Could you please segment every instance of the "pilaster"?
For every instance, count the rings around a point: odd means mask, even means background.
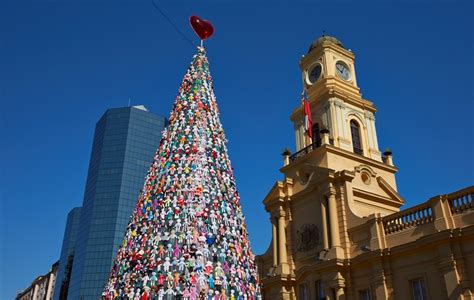
[[[443,277],[445,286],[447,293],[448,299],[462,299],[460,285],[459,286],[460,279],[455,260],[449,244],[448,245],[444,244],[438,248],[439,255],[440,259],[438,261],[438,268]]]
[[[344,257],[343,250],[341,246],[340,229],[339,224],[337,203],[336,194],[336,190],[332,183],[329,183],[326,195],[328,203],[329,215],[329,225],[330,247],[329,252],[325,256],[326,259],[340,258]]]
[[[454,228],[454,223],[446,194],[442,196],[438,196],[431,198],[428,202],[431,207],[432,207],[435,220],[434,221],[434,226],[436,230],[440,231],[448,229]]]
[[[270,217],[270,219],[272,226],[272,247],[273,261],[273,265],[274,267],[277,266],[278,262],[278,251],[277,253],[278,243],[277,228],[276,221],[274,217]]]
[[[278,245],[279,255],[278,264],[279,264],[277,269],[280,274],[289,274],[289,268],[287,255],[286,238],[286,224],[285,218],[286,214],[283,208],[280,207],[280,208],[278,216]]]
[[[329,248],[328,233],[327,213],[327,208],[326,199],[321,199],[320,203],[321,207],[321,211],[322,235],[323,245],[323,249],[326,250]]]
[[[373,276],[372,275],[371,286],[373,287],[373,291],[375,295],[375,299],[389,299],[389,293],[387,288],[386,279],[385,273],[383,267],[383,263],[382,259],[380,259],[375,262],[374,263],[372,270]]]

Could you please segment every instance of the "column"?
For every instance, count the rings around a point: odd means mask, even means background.
[[[270,219],[272,224],[272,239],[273,257],[273,266],[277,266],[278,264],[278,262],[277,241],[278,243],[277,230],[276,222],[275,218],[271,217]]]
[[[279,263],[282,264],[286,264],[287,262],[286,244],[285,223],[285,215],[283,211],[280,211],[280,213],[278,219],[278,225],[279,243],[278,241],[279,247]]]
[[[296,146],[296,152],[300,150],[301,148],[301,143],[300,128],[298,120],[296,123],[295,121],[295,130]]]
[[[341,300],[345,299],[344,294],[344,288],[340,286],[338,287],[336,287],[336,300]]]
[[[325,204],[326,200],[323,196],[323,199],[321,199],[321,217],[322,223],[323,243],[323,247],[324,249],[328,249],[329,248],[328,239],[327,217],[326,202]]]
[[[326,117],[326,122],[325,126],[330,132],[330,136],[331,134],[334,138],[334,129],[335,131],[332,121],[332,117],[331,106],[330,102],[328,102],[325,107],[326,111],[325,115]]]
[[[304,124],[300,122],[299,125],[299,129],[300,145],[300,149],[297,150],[300,150],[306,147],[306,142],[305,133]]]
[[[328,300],[333,300],[335,299],[335,295],[334,291],[331,287],[327,287],[325,290],[326,298]]]
[[[339,144],[338,140],[339,134],[337,122],[336,110],[336,106],[334,102],[334,99],[330,99],[329,102],[330,104],[329,108],[329,112],[331,123],[331,133],[334,141],[334,145],[339,146]]]
[[[35,299],[34,300],[39,298],[38,293],[38,285],[35,281],[33,288],[33,298],[31,299]]]
[[[337,207],[335,189],[331,187],[329,193],[328,198],[330,229],[332,247],[340,247],[340,241],[339,228],[337,212]]]
[[[369,149],[376,149],[375,147],[375,143],[373,130],[372,123],[372,113],[367,111],[364,111],[364,115],[366,124],[367,132],[367,141]]]
[[[379,151],[378,142],[376,130],[375,123],[375,117],[372,117],[371,122],[371,124],[370,124],[372,128],[374,143],[374,147],[377,151],[378,149]]]
[[[342,109],[341,100],[337,99],[335,103],[336,113],[336,118],[338,129],[339,138],[343,138],[344,139],[346,138],[344,128],[345,122],[344,124],[344,119]]]

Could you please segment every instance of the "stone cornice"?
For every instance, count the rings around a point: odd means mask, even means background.
[[[462,228],[451,229],[433,233],[422,237],[416,240],[390,248],[380,249],[360,254],[349,260],[352,265],[372,264],[374,259],[378,257],[382,258],[387,257],[395,257],[407,255],[407,253],[421,252],[423,248],[430,248],[452,243],[454,238],[455,239],[462,237],[466,239],[474,239],[474,225]]]
[[[392,173],[396,173],[398,170],[398,168],[383,163],[370,158],[365,156],[359,155],[349,151],[330,145],[324,145],[321,147],[323,147],[328,150],[326,151],[329,152],[334,153],[351,159],[362,163],[372,167],[372,166],[376,166],[378,168]],[[310,156],[312,152],[308,154]]]
[[[307,162],[314,155],[325,155],[328,153],[332,153],[354,160],[371,167],[375,167],[391,173],[395,173],[399,170],[396,167],[388,165],[365,156],[359,155],[332,145],[323,145],[318,148],[312,151],[304,156],[298,158],[289,164],[281,168],[280,167],[280,172],[285,173],[290,170],[294,168],[298,168],[301,164]]]
[[[337,269],[343,268],[347,266],[347,261],[343,259],[339,259],[337,258],[332,260],[322,261],[316,262],[310,265],[306,264],[305,264],[299,268],[294,270],[294,273],[297,280],[301,279],[305,274],[317,271],[318,272],[324,272],[324,271],[328,272],[341,271]]]
[[[377,181],[380,187],[391,196],[396,199],[399,203],[401,205],[405,204],[405,201],[393,187],[385,181],[382,177],[378,176],[377,179]]]
[[[267,195],[262,202],[264,205],[266,210],[269,212],[276,206],[277,206],[279,202],[282,202],[284,197],[286,196],[283,189],[284,187],[284,183],[280,181],[277,181],[273,186],[270,191]]]
[[[355,56],[353,52],[349,51],[346,49],[336,45],[334,43],[326,41],[322,42],[321,46],[314,49],[309,53],[303,56],[300,60],[300,67],[302,71],[304,66],[306,66],[312,61],[319,57],[323,54],[325,49],[330,49],[337,53],[347,57],[354,61],[355,60]]]
[[[330,76],[320,79],[317,83],[308,89],[308,98],[312,108],[319,105],[321,103],[327,102],[332,98],[337,98],[341,100],[345,103],[353,105],[374,114],[376,110],[374,103],[362,97],[359,89],[348,84],[335,76]],[[298,105],[294,110],[290,117],[290,120],[294,121],[299,118],[297,117],[302,115],[302,105]]]
[[[378,203],[387,205],[391,207],[395,207],[399,208],[403,204],[390,198],[386,197],[373,193],[368,192],[360,189],[354,188],[353,187],[354,196],[358,196],[362,198],[364,200],[359,200],[358,202],[366,203],[370,203],[370,201],[376,202]]]

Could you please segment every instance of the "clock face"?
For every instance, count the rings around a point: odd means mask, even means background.
[[[308,79],[311,84],[315,83],[319,78],[320,77],[322,72],[322,68],[320,64],[315,65],[310,71],[308,75]]]
[[[340,61],[336,63],[336,74],[341,78],[347,81],[348,80],[350,79],[350,72],[348,67],[342,62]]]

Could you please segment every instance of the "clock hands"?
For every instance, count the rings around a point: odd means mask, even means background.
[[[348,80],[349,78],[349,71],[347,67],[342,63],[338,62],[337,64],[336,62],[336,70],[340,77],[344,79],[344,80]]]

